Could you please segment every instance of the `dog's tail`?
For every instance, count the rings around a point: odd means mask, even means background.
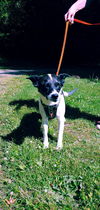
[[[67,97],[71,95],[75,92],[76,92],[78,88],[75,88],[75,89],[69,92],[67,92],[63,91],[64,96]]]

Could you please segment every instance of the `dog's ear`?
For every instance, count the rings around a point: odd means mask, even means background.
[[[28,78],[27,79],[31,80],[34,86],[37,87],[38,87],[41,76],[36,75],[32,75],[34,76],[31,76]]]
[[[61,82],[62,86],[63,85],[66,77],[69,77],[69,75],[65,73],[61,74],[59,74],[58,77]]]

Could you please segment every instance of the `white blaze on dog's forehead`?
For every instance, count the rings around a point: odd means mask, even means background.
[[[49,74],[48,75],[51,80],[53,80],[52,76],[53,75]]]

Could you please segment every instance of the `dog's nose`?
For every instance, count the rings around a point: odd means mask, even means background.
[[[58,96],[58,94],[56,93],[54,94],[52,94],[52,98],[53,100],[57,100]]]

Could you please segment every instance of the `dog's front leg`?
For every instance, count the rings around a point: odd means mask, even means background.
[[[43,140],[44,148],[48,148],[49,147],[48,138],[48,118],[44,118],[46,119],[42,118],[42,122],[43,136]]]
[[[48,138],[48,119],[46,115],[45,111],[41,102],[40,100],[39,103],[39,109],[42,119],[42,124],[43,136],[43,140],[44,148],[48,148],[49,147]]]
[[[57,149],[58,150],[62,149],[63,145],[62,141],[63,139],[64,125],[65,119],[63,116],[62,118],[58,118],[58,136]]]

